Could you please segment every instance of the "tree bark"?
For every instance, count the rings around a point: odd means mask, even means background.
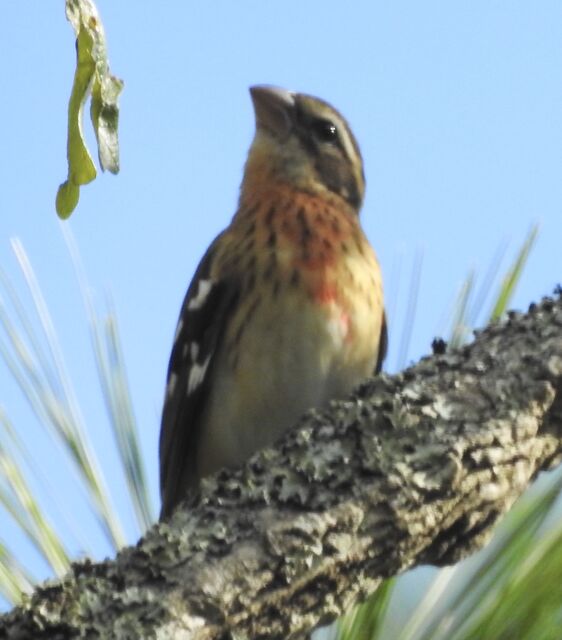
[[[166,522],[156,524],[136,546],[123,549],[113,561],[77,563],[63,580],[42,585],[20,606],[0,619],[0,638],[172,638],[176,639],[263,638],[297,638],[342,614],[351,604],[374,592],[381,580],[420,564],[445,565],[462,559],[486,543],[498,518],[505,513],[538,473],[558,463],[562,455],[562,300],[560,296],[531,306],[527,314],[511,313],[505,322],[487,327],[470,345],[453,352],[433,355],[395,376],[382,375],[363,383],[347,401],[333,403],[327,412],[310,411],[277,447],[258,452],[242,470],[225,471],[203,482],[202,491]]]

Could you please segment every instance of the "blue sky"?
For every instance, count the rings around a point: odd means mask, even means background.
[[[70,221],[100,310],[109,291],[117,309],[132,393],[157,511],[157,439],[166,368],[179,306],[194,269],[209,242],[234,214],[241,172],[254,127],[248,86],[268,82],[326,98],[349,119],[366,159],[367,195],[362,216],[364,227],[382,262],[390,311],[390,352],[387,369],[396,370],[411,271],[416,253],[424,252],[418,307],[408,360],[427,354],[433,335],[446,333],[449,312],[465,276],[474,267],[481,279],[499,247],[507,243],[506,266],[534,222],[541,222],[541,231],[513,304],[522,310],[548,292],[561,280],[562,196],[562,5],[559,1],[398,2],[264,1],[134,3],[97,0],[108,38],[112,71],[124,80],[120,121],[121,174],[103,176],[82,190],[81,201]],[[104,464],[116,503],[127,523],[131,522],[97,384],[81,298],[54,209],[55,190],[66,177],[66,112],[74,65],[74,35],[64,16],[64,3],[3,1],[0,37],[2,152],[0,156],[0,266],[23,292],[23,281],[10,248],[10,238],[19,237],[27,250],[48,301],[87,422]],[[0,363],[0,403],[45,467],[60,500],[67,503],[99,557],[110,552],[81,503],[80,493],[39,428],[6,367]],[[32,554],[0,512],[0,529],[18,555]],[[40,576],[47,570],[30,555]]]

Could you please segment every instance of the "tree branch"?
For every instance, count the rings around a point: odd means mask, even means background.
[[[528,314],[511,313],[507,321],[479,333],[473,343],[457,351],[427,358],[397,376],[382,375],[363,384],[348,401],[334,403],[326,413],[311,411],[277,447],[259,452],[242,470],[223,472],[203,483],[202,492],[168,522],[156,524],[136,546],[124,549],[114,561],[77,563],[67,578],[38,588],[33,596],[0,620],[0,638],[229,638],[296,638],[342,614],[355,601],[370,594],[382,579],[420,564],[441,565],[456,562],[485,544],[495,523],[540,471],[554,466],[562,456],[562,298],[532,306]]]

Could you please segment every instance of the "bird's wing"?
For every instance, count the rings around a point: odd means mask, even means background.
[[[383,362],[387,354],[388,346],[388,331],[387,326],[386,315],[383,310],[383,313],[381,327],[379,341],[379,345],[377,359],[374,374],[381,372]]]
[[[238,289],[235,283],[216,275],[213,265],[216,254],[216,247],[222,236],[218,236],[208,249],[197,269],[184,300],[179,318],[168,370],[166,393],[162,418],[159,449],[160,467],[161,518],[168,516],[186,494],[187,488],[195,482],[195,460],[199,436],[200,418],[209,390],[209,381],[214,359],[224,332],[225,324],[238,295]]]

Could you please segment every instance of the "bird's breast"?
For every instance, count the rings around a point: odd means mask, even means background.
[[[234,465],[246,459],[256,450],[274,442],[309,408],[325,406],[329,400],[344,396],[359,382],[373,372],[377,358],[383,307],[381,278],[377,260],[356,219],[347,218],[325,206],[307,207],[297,199],[283,214],[264,208],[262,215],[253,215],[253,227],[240,229],[248,237],[239,307],[223,338],[215,365],[216,376],[202,434],[200,472],[204,475],[222,466]]]

